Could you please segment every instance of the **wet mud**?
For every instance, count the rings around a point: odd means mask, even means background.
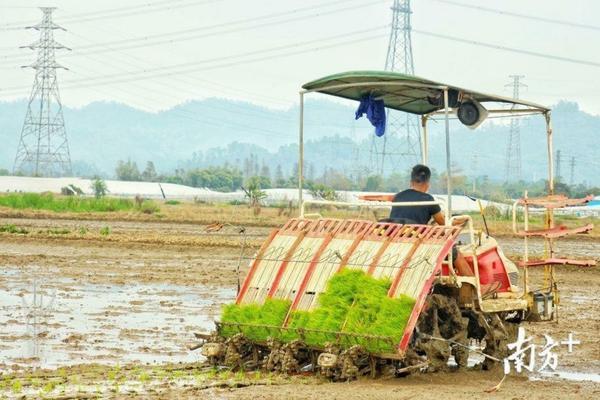
[[[0,372],[15,374],[64,368],[80,368],[82,374],[97,363],[112,369],[117,365],[144,369],[176,363],[192,366],[189,381],[167,380],[154,370],[147,372],[160,383],[127,395],[133,398],[211,398],[294,399],[351,398],[356,399],[445,397],[449,399],[482,397],[497,398],[600,398],[600,290],[600,268],[558,268],[557,276],[561,293],[558,323],[524,323],[525,330],[541,345],[545,334],[563,341],[571,334],[582,343],[569,352],[563,346],[557,350],[559,361],[556,373],[532,373],[528,378],[510,376],[497,393],[487,394],[483,390],[497,384],[501,377],[491,373],[470,371],[416,375],[401,380],[381,381],[360,381],[349,384],[329,384],[314,378],[269,378],[259,377],[244,385],[231,384],[231,377],[206,376],[195,369],[202,356],[187,349],[194,341],[193,332],[209,330],[222,305],[234,299],[239,279],[243,279],[255,247],[249,245],[241,252],[239,230],[226,225],[219,233],[225,240],[236,241],[237,246],[197,246],[188,241],[207,234],[205,226],[136,222],[112,222],[112,234],[127,237],[170,235],[174,240],[168,244],[152,244],[126,240],[106,242],[84,237],[78,240],[57,237],[45,238],[5,235],[0,238]],[[0,224],[13,223],[35,230],[61,227],[75,231],[84,226],[91,231],[106,225],[104,221],[36,220],[0,220]],[[583,258],[600,258],[600,240],[564,241],[559,248],[560,254]],[[501,237],[499,241],[508,256],[518,256],[522,249],[522,240]],[[271,228],[251,228],[247,233],[260,242]],[[123,385],[120,390],[104,397],[121,397]],[[542,271],[534,270],[531,279],[541,278]],[[13,393],[10,388],[0,387],[0,393]],[[100,381],[92,384],[103,386],[103,374]],[[211,387],[208,383],[225,382]]]

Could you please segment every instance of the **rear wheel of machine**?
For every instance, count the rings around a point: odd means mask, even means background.
[[[481,364],[482,369],[487,370],[498,368],[501,364],[498,360],[502,360],[509,355],[508,344],[515,341],[517,334],[519,323],[519,319],[510,318],[506,313],[485,313],[477,311],[471,311],[469,315],[469,337],[475,339],[486,342],[483,353],[494,358],[494,359],[486,357]]]
[[[425,307],[419,319],[417,326],[421,335],[416,346],[417,351],[425,354],[429,365],[428,369],[432,371],[444,370],[448,368],[448,359],[453,355],[458,367],[466,367],[468,359],[468,319],[463,317],[460,309],[454,297],[436,293],[428,296]]]

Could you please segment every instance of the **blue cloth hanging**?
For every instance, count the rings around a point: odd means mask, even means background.
[[[376,100],[373,95],[366,95],[361,98],[359,106],[355,114],[355,119],[359,119],[366,113],[368,119],[375,128],[375,134],[379,137],[383,136],[385,132],[386,122],[386,114],[384,102],[383,100]]]

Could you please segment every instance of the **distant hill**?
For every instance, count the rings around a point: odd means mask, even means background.
[[[142,168],[147,160],[152,160],[159,171],[227,163],[242,168],[244,160],[252,155],[260,162],[268,165],[273,173],[278,164],[287,175],[297,160],[298,106],[285,110],[266,108],[248,103],[212,98],[207,100],[191,101],[158,113],[144,112],[120,103],[95,102],[81,108],[65,108],[65,117],[75,171],[81,174],[101,173],[112,177],[117,160],[132,159]],[[354,107],[326,100],[312,100],[306,104],[306,158],[311,163],[314,174],[319,174],[325,168],[332,167],[350,173],[369,163],[369,153],[372,128],[365,119],[354,121]],[[561,102],[553,109],[555,149],[560,149],[563,156],[562,174],[568,181],[570,156],[576,156],[575,178],[577,182],[600,183],[600,117],[581,112],[576,103]],[[473,132],[453,121],[452,150],[454,162],[469,175],[487,175],[493,179],[504,179],[504,161],[508,127],[507,121],[492,120]],[[544,125],[542,117],[530,117],[521,123],[523,178],[530,179],[543,177],[547,174]],[[11,169],[26,108],[26,101],[0,102],[0,168]],[[445,169],[443,123],[431,123],[431,164],[439,170]],[[406,169],[408,165],[398,165],[397,169]]]

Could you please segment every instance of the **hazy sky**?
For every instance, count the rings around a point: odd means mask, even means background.
[[[27,97],[34,71],[19,67],[33,62],[33,51],[17,47],[37,41],[37,31],[14,28],[38,21],[41,15],[36,6],[56,6],[55,21],[69,31],[56,31],[54,38],[74,51],[57,51],[57,61],[71,70],[58,72],[63,102],[70,106],[80,106],[95,100],[116,100],[140,108],[155,110],[166,108],[189,99],[216,96],[255,102],[269,107],[286,108],[296,102],[298,89],[302,83],[335,72],[359,69],[383,69],[388,39],[392,0],[329,0],[170,0],[108,0],[98,1],[62,0],[48,1],[0,0],[0,100]],[[596,51],[600,42],[600,1],[586,0],[512,0],[494,1],[454,0],[413,0],[413,43],[416,75],[491,93],[510,95],[511,91],[505,87],[511,74],[525,75],[522,98],[551,105],[561,99],[575,100],[588,112],[600,115],[600,56]],[[451,41],[426,35],[422,31],[594,63],[588,65],[537,57]],[[499,9],[503,11],[568,22],[560,24],[461,7],[456,3]]]

